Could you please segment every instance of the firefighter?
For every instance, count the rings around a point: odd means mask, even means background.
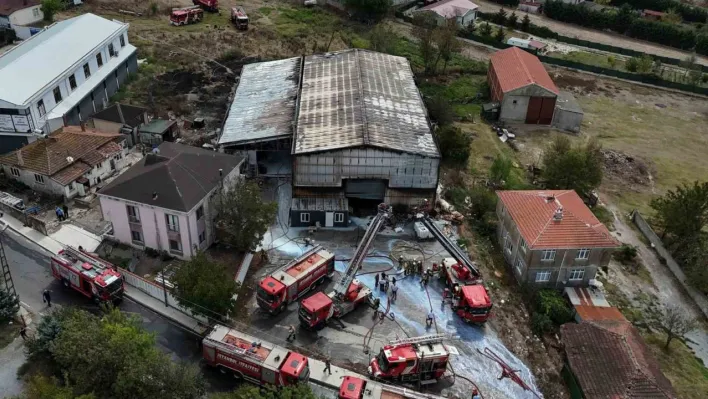
[[[398,288],[395,284],[395,280],[394,283],[391,288],[392,290],[391,296],[391,300],[394,301],[397,299],[397,292]]]
[[[24,327],[20,330],[20,334],[23,340],[27,340],[27,329],[28,328]]]
[[[333,374],[331,372],[331,365],[330,360],[331,359],[327,358],[325,360],[325,367],[322,373],[327,372],[329,373],[329,375]]]
[[[393,275],[391,281],[393,286],[395,286],[397,281],[396,277],[394,276],[396,275]]]
[[[43,302],[48,304],[47,305],[50,309],[51,307],[51,298],[50,291],[45,289],[42,294]]]
[[[296,337],[296,331],[294,326],[290,325],[288,328],[289,335],[288,336],[286,339],[288,342],[295,339]]]
[[[428,285],[429,276],[430,276],[429,270],[424,271],[421,278],[421,283],[426,286]]]
[[[426,327],[429,328],[432,326],[434,320],[434,316],[432,308],[431,309],[427,316],[426,321]]]
[[[473,388],[472,393],[472,399],[481,399],[481,397],[477,389],[475,388]]]
[[[378,287],[379,283],[379,279],[380,277],[378,273],[376,273],[375,276],[375,287]]]

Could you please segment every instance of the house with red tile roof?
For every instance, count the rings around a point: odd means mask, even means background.
[[[520,190],[518,191],[497,191],[498,198],[497,213],[499,221],[497,235],[498,241],[503,250],[504,256],[519,283],[551,288],[576,287],[587,287],[599,268],[608,266],[613,251],[621,245],[584,203],[574,190]]]
[[[575,323],[568,323],[561,326],[561,339],[565,352],[564,370],[572,392],[580,392],[583,398],[594,399],[669,399],[677,397],[671,383],[661,371],[659,364],[646,345],[638,330],[627,320],[613,320]]]
[[[461,27],[465,27],[474,22],[477,16],[478,5],[468,0],[441,0],[428,5],[414,11],[414,13],[420,14],[425,13],[431,15],[435,20],[438,25],[443,25],[450,19],[455,19],[458,26]]]
[[[6,176],[21,182],[36,191],[67,198],[86,195],[108,177],[124,167],[127,162],[126,156],[128,151],[124,135],[116,133],[107,133],[79,126],[69,126],[14,151],[0,156],[0,164]]]
[[[498,51],[491,55],[488,73],[488,80],[492,101],[500,104],[500,110],[499,119],[505,122],[548,125],[552,123],[557,98],[559,94],[559,90],[537,57],[517,47],[510,48]]]

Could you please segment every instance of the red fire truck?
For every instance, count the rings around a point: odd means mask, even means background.
[[[193,7],[188,7],[176,9],[172,9],[170,16],[170,22],[172,25],[179,26],[196,23],[203,19],[203,10],[197,6],[191,6]]]
[[[301,325],[308,329],[319,329],[324,327],[330,318],[339,318],[352,311],[362,302],[366,302],[373,306],[372,290],[355,278],[356,274],[361,267],[375,236],[391,212],[386,204],[381,204],[377,214],[370,223],[349,264],[332,291],[327,295],[319,292],[301,301],[298,315]]]
[[[257,302],[261,308],[273,314],[283,311],[289,303],[294,302],[317,285],[323,282],[326,277],[331,277],[334,272],[334,255],[326,250],[321,246],[316,246],[262,280],[259,284],[257,292]]]
[[[200,6],[203,10],[211,12],[217,12],[218,10],[218,0],[193,0],[193,4],[196,6]]]
[[[388,385],[354,376],[348,375],[342,379],[339,391],[338,399],[443,399],[440,395],[425,394],[411,390],[406,388]]]
[[[238,6],[231,8],[231,20],[238,30],[248,30],[249,19],[243,7]]]
[[[122,275],[115,266],[92,255],[87,253],[80,247],[76,249],[70,246],[66,246],[59,253],[51,258],[51,268],[53,276],[62,282],[65,287],[73,289],[92,299],[97,303],[121,300],[124,292],[124,284]]]
[[[458,245],[445,235],[429,216],[420,214],[419,219],[429,231],[453,257],[443,259],[442,265],[441,276],[449,287],[450,302],[453,310],[467,322],[482,324],[486,322],[490,314],[492,304],[487,291],[482,283],[481,274],[475,263],[471,261]],[[437,265],[433,264],[433,270],[437,269]]]
[[[409,381],[419,381],[422,385],[434,383],[444,375],[450,354],[447,347],[443,343],[444,336],[440,334],[391,341],[389,345],[384,346],[376,357],[372,358],[368,370],[370,375],[379,379],[404,382]]]
[[[203,339],[203,357],[210,366],[219,368],[222,372],[233,374],[235,378],[243,379],[259,385],[267,385],[279,386],[292,385],[309,380],[310,371],[308,358],[300,354],[258,339],[230,328],[217,324],[212,331]]]

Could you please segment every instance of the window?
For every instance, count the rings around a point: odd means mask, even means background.
[[[579,249],[577,253],[576,259],[580,260],[584,260],[589,259],[590,249],[586,248],[582,248],[584,249]]]
[[[571,269],[569,277],[569,280],[573,281],[582,280],[584,277],[584,272],[585,272],[584,268],[581,268],[577,269]]]
[[[102,57],[101,53],[97,53],[99,54],[96,54],[96,58],[97,64],[99,68],[102,67],[103,63]]]
[[[142,243],[143,241],[141,232],[137,231],[131,230],[131,238],[133,242]]]
[[[40,117],[44,116],[46,113],[46,112],[43,100],[39,100],[37,104],[37,106]]]
[[[199,237],[199,242],[200,244],[204,242],[206,238],[206,232],[202,232],[201,234],[200,232],[198,239]]]
[[[543,250],[542,255],[542,261],[552,261],[555,259],[556,251],[555,249],[550,249],[552,250]]]
[[[87,63],[83,65],[83,70],[85,77],[85,79],[87,79],[91,76],[90,67],[88,63]]]
[[[515,264],[515,267],[519,274],[523,274],[523,271],[525,267],[525,265],[521,257],[517,257]]]
[[[178,217],[175,215],[166,214],[165,217],[168,230],[175,232],[179,232],[179,224]]]
[[[203,206],[201,206],[197,209],[196,214],[197,220],[201,220],[202,219],[204,215],[204,211]]]
[[[520,240],[520,244],[519,244],[522,251],[526,252],[527,246],[525,241],[522,237]]]
[[[128,216],[129,222],[134,223],[140,223],[140,218],[139,211],[136,206],[126,205],[127,214]]]
[[[39,8],[33,8],[33,16],[35,17],[39,17],[40,15]]]
[[[36,182],[42,184],[44,184],[44,176],[37,174],[35,174],[34,177]]]
[[[62,101],[62,97],[60,88],[58,86],[54,88],[53,93],[56,104],[58,104]]]
[[[182,249],[181,244],[179,241],[175,240],[169,240],[169,242],[170,250],[173,251],[181,252]]]
[[[513,251],[513,246],[511,238],[508,234],[505,239],[505,249],[510,255]]]
[[[20,172],[19,169],[12,167],[10,169],[12,175],[18,177],[20,176]]]
[[[344,213],[335,213],[334,216],[334,222],[337,223],[343,223],[344,221]]]
[[[76,79],[74,74],[72,74],[69,78],[69,83],[71,90],[75,90],[77,86]]]
[[[109,44],[108,49],[109,55],[110,57],[114,57],[116,55],[115,53],[113,43]]]
[[[300,216],[300,222],[303,223],[309,223],[310,221],[310,214],[308,213],[301,213]]]
[[[124,34],[121,34],[119,38],[120,40],[120,44],[121,48],[124,47],[125,47],[125,38]]]
[[[536,272],[536,275],[535,282],[547,282],[550,280],[551,272],[549,271],[539,271],[541,272]]]
[[[68,186],[69,191],[74,191],[75,187],[74,182],[70,182],[67,186]]]

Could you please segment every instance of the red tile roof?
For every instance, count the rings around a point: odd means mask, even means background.
[[[524,191],[497,191],[498,196],[518,228],[528,247],[532,249],[595,248],[614,248],[620,246],[619,242],[611,236],[608,230],[594,215],[574,190],[528,190]],[[562,217],[559,221],[554,219],[555,212],[562,208]]]
[[[511,47],[507,49],[498,51],[490,56],[491,66],[494,70],[499,82],[501,89],[504,93],[524,87],[533,84],[540,86],[557,95],[560,92],[537,57],[527,52],[516,47]]]
[[[577,379],[585,397],[596,399],[656,399],[675,398],[676,395],[670,382],[660,370],[658,363],[649,351],[637,329],[626,321],[599,321],[593,322],[569,323],[561,326],[561,339],[564,345],[569,367]]]
[[[584,321],[626,321],[626,319],[618,309],[613,307],[601,307],[589,305],[575,305],[574,307],[580,319]]]

